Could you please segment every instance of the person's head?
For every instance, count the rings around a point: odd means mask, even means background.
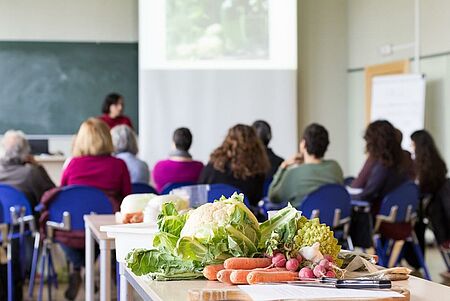
[[[76,136],[74,141],[73,150],[73,157],[86,156],[109,155],[114,152],[114,149],[110,132],[108,125],[99,119],[95,118],[90,118],[82,123]]]
[[[115,118],[121,115],[122,115],[124,108],[124,101],[122,95],[121,95],[117,93],[109,93],[105,98],[102,107],[102,111],[104,114],[108,114],[111,118]]]
[[[186,151],[186,152],[190,149],[192,142],[192,135],[189,129],[184,127],[175,130],[173,134],[173,142],[177,150]]]
[[[416,171],[420,184],[426,186],[430,190],[439,189],[446,177],[447,171],[446,165],[439,152],[432,136],[425,130],[420,130],[411,134],[411,138],[415,157],[415,163]]]
[[[319,159],[323,158],[328,147],[329,143],[329,138],[328,131],[321,124],[313,123],[305,128],[302,139],[300,143],[300,153],[304,156],[307,154],[316,158]]]
[[[115,153],[119,153],[128,152],[134,155],[138,154],[138,147],[137,138],[135,132],[127,125],[118,125],[111,129],[111,133],[113,145],[114,145]]]
[[[262,120],[256,120],[252,125],[252,126],[255,130],[258,137],[266,147],[267,147],[272,137],[271,128],[269,124],[266,121]]]
[[[364,137],[366,144],[366,150],[370,157],[381,162],[385,167],[401,168],[403,157],[403,153],[399,139],[399,134],[395,127],[389,122],[385,120],[378,120],[371,123],[367,128]]]
[[[223,142],[210,156],[210,161],[213,165],[215,169],[225,173],[226,168],[229,168],[236,179],[246,179],[258,175],[265,175],[269,169],[270,165],[266,152],[262,143],[257,136],[254,129],[250,126],[241,124],[238,124],[229,129],[228,133]]]
[[[30,146],[26,138],[24,133],[21,131],[12,130],[8,130],[4,135],[1,141],[1,145],[0,160],[4,162],[14,162],[21,163],[27,161],[28,156],[29,156],[31,151]]]

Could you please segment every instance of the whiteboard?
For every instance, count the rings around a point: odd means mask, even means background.
[[[388,120],[397,128],[402,131],[403,135],[402,147],[407,150],[411,150],[411,143],[410,136],[413,132],[424,128],[425,108],[425,77],[421,74],[407,74],[401,75],[378,76],[373,78],[372,87],[371,116],[371,121],[382,119]]]

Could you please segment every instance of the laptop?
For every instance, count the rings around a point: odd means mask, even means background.
[[[49,152],[48,139],[29,139],[28,141],[31,148],[31,152],[33,155],[48,154],[49,154]]]

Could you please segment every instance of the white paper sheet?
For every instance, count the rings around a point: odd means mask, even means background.
[[[348,299],[353,298],[368,298],[375,297],[380,298],[399,297],[403,297],[402,295],[396,292],[388,290],[373,290],[351,289],[340,289],[332,288],[312,287],[298,286],[283,284],[277,285],[242,285],[238,287],[249,295],[254,301],[266,301],[288,299],[305,299],[312,300],[317,299],[340,298]]]

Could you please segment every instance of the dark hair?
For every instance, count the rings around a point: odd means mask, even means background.
[[[389,168],[399,169],[403,168],[403,151],[401,147],[401,144],[398,133],[392,124],[385,120],[378,120],[371,123],[367,128],[364,137],[366,144],[366,150],[373,159],[378,160],[386,167]]]
[[[252,125],[252,126],[255,130],[258,137],[263,143],[267,147],[272,137],[271,128],[269,124],[265,121],[263,120],[256,120]]]
[[[265,176],[270,167],[270,163],[263,145],[257,136],[254,129],[248,125],[238,124],[231,128],[221,146],[220,146],[210,155],[210,161],[214,168],[224,173],[228,167],[232,173],[234,178],[244,180],[259,175]]]
[[[182,127],[184,128],[179,128],[174,131],[173,136],[173,141],[175,145],[178,150],[188,151],[192,143],[192,135],[189,129]]]
[[[117,93],[109,93],[105,98],[102,107],[102,111],[104,114],[108,114],[110,111],[110,106],[114,104],[114,105],[118,103],[120,99],[123,99],[123,96]]]
[[[446,179],[447,169],[446,165],[439,152],[431,135],[425,130],[420,130],[415,132],[410,136],[415,145],[415,168],[422,194],[423,193],[436,193],[443,185]]]
[[[305,146],[308,153],[309,154],[313,155],[317,158],[322,158],[326,151],[329,144],[329,138],[328,131],[321,124],[313,123],[306,127],[303,134],[303,138],[305,142]]]

